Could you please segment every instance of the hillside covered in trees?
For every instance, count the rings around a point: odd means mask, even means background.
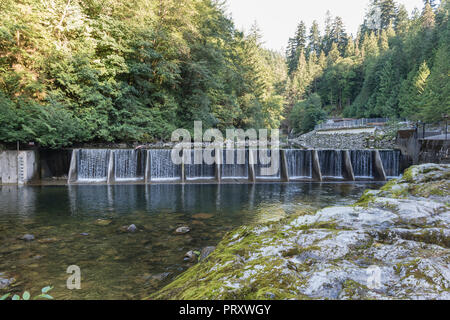
[[[192,120],[202,120],[205,127],[279,128],[284,102],[281,92],[286,74],[283,55],[262,49],[257,30],[246,35],[236,29],[224,9],[224,5],[212,0],[23,0],[0,0],[0,142],[36,141],[42,146],[55,148],[70,145],[75,142],[141,141],[149,142],[170,137],[172,131],[180,127],[193,128]]]
[[[314,22],[308,31],[306,26],[302,21],[298,26],[296,34],[290,39],[286,54],[289,76],[285,94],[287,103],[286,112],[290,116],[288,124],[298,131],[303,132],[313,129],[315,124],[330,115],[350,117],[379,117],[402,118],[432,122],[442,120],[442,116],[450,111],[449,55],[450,33],[448,20],[449,0],[442,0],[439,4],[432,0],[424,0],[424,7],[422,11],[415,10],[410,16],[403,5],[399,5],[393,0],[371,0],[367,13],[356,37],[347,34],[344,23],[340,17],[333,17],[328,13],[324,32],[320,32],[318,23]]]
[[[449,49],[448,0],[436,1],[426,0],[423,10],[411,14],[392,0],[373,0],[358,34],[348,35],[342,18],[329,16],[323,32],[315,22],[309,29],[301,22],[295,35],[289,42],[286,55],[264,49],[259,31],[256,25],[246,34],[236,28],[223,2],[212,0],[0,0],[0,142],[6,143],[34,141],[44,147],[57,148],[79,143],[102,142],[150,142],[169,138],[174,128],[192,129],[194,120],[203,120],[204,127],[227,128],[283,128],[300,132],[308,131],[328,116],[371,117],[377,116],[398,117],[436,121],[449,112]]]

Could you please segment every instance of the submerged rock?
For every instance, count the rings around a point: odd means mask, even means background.
[[[4,289],[8,287],[15,282],[15,279],[13,278],[2,278],[3,274],[0,273],[0,289]]]
[[[200,214],[196,214],[192,216],[195,219],[205,219],[203,220],[209,219],[215,216],[213,214],[199,213]]]
[[[131,225],[127,228],[127,230],[128,232],[133,233],[137,231],[137,227],[133,224]]]
[[[181,227],[180,227],[175,230],[175,233],[178,234],[185,234],[190,232],[191,231],[189,227],[185,226]]]
[[[44,238],[46,239],[42,239],[38,240],[39,243],[46,244],[53,243],[59,241],[55,238]]]
[[[30,234],[27,234],[23,236],[19,239],[29,242],[30,241],[31,241],[35,240],[35,236]]]
[[[111,224],[112,222],[111,220],[99,219],[98,218],[95,222],[96,225],[101,226],[107,226]]]
[[[164,273],[156,274],[152,276],[152,279],[158,281],[163,281],[167,279],[171,274],[170,272],[166,272]]]
[[[315,212],[287,218],[281,221],[245,226],[227,235],[209,257],[179,276],[176,280],[152,296],[152,299],[363,299],[450,299],[450,212],[448,203],[450,188],[450,165],[423,165],[410,168],[401,179],[389,183],[379,191],[367,191],[355,205],[328,208]]]
[[[198,257],[200,256],[200,252],[191,250],[185,254],[184,259],[185,261],[194,262],[198,261]]]

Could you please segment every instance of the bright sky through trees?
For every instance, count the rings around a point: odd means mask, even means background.
[[[238,29],[243,29],[247,31],[256,20],[262,32],[265,46],[270,49],[279,50],[285,47],[290,36],[294,33],[298,23],[303,19],[309,28],[313,20],[317,20],[320,24],[322,31],[327,9],[331,12],[333,16],[341,16],[349,33],[356,34],[359,26],[363,21],[363,17],[368,4],[370,0],[317,0],[313,1],[299,0],[227,0],[229,10]],[[399,0],[395,2],[404,4],[410,13],[416,6],[420,11],[423,6],[423,0]]]

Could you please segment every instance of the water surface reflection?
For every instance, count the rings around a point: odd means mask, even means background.
[[[378,188],[381,184],[313,183],[303,183],[276,184],[170,185],[101,185],[0,187],[0,272],[17,279],[13,292],[20,292],[26,290],[38,291],[43,287],[50,284],[56,287],[52,292],[57,299],[139,299],[158,289],[190,266],[182,258],[187,251],[217,244],[226,232],[244,224],[268,220],[275,216],[292,214],[307,207],[318,208],[332,205],[353,203],[368,188]],[[80,266],[82,271],[82,290],[70,291],[65,288],[67,267],[74,264]],[[177,226],[187,225],[192,229],[189,234],[180,236],[173,233]],[[135,224],[140,230],[133,234],[124,232],[122,227]],[[18,239],[25,234],[33,234],[37,240],[28,243]],[[106,225],[99,225],[98,219],[107,220]]]

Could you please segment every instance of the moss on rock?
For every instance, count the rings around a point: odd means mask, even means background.
[[[148,298],[153,299],[184,299],[188,300],[205,299],[378,299],[450,299],[449,237],[450,214],[448,210],[449,172],[450,166],[440,165],[424,165],[410,168],[401,179],[392,181],[379,191],[367,191],[354,206],[329,208],[315,212],[302,212],[294,216],[288,216],[280,221],[244,226],[226,235],[217,248],[208,258],[182,274],[166,287]],[[375,288],[368,286],[368,273],[375,265],[381,276],[379,287]]]

